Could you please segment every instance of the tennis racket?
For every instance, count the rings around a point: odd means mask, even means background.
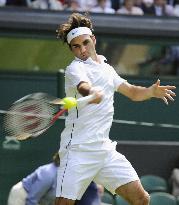
[[[7,112],[5,112],[4,120],[3,123],[5,132],[10,136],[14,137],[18,140],[25,140],[29,138],[34,138],[42,134],[56,122],[56,120],[69,109],[65,108],[63,99],[58,99],[45,93],[33,93],[22,98],[14,102]],[[76,105],[84,106],[95,97],[91,95],[89,96],[80,98],[77,100],[74,98],[72,98],[76,100]]]

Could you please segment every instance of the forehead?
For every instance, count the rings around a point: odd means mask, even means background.
[[[71,40],[70,44],[72,45],[77,44],[81,44],[86,40],[90,40],[91,39],[90,35],[86,34],[85,34],[78,36]]]

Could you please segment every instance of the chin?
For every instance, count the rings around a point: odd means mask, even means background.
[[[90,57],[81,57],[80,59],[84,61],[85,61]]]

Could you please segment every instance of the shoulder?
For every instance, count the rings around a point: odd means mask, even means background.
[[[70,65],[66,67],[68,68],[69,67],[73,67],[74,66],[83,64],[83,61],[80,60],[76,58],[69,64]]]
[[[83,61],[78,60],[74,59],[67,67],[66,70],[70,69],[71,68],[80,66],[84,64]]]
[[[66,68],[65,73],[66,75],[70,74],[74,72],[79,72],[83,71],[83,70],[85,66],[84,62],[79,60],[73,60]]]

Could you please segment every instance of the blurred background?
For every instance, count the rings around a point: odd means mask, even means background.
[[[79,0],[0,0],[0,126],[0,205],[6,205],[10,188],[40,165],[50,162],[53,154],[58,150],[60,141],[60,134],[64,126],[64,119],[61,119],[43,135],[37,139],[20,142],[6,136],[3,130],[3,112],[16,100],[28,94],[35,92],[45,92],[58,97],[64,97],[64,70],[73,58],[69,49],[55,37],[58,25],[65,22],[71,12],[88,12],[94,24],[94,32],[97,38],[97,51],[106,57],[109,63],[114,67],[118,74],[125,78],[131,83],[138,85],[149,86],[159,78],[164,85],[171,84],[179,87],[179,1],[175,0],[91,0],[87,1]],[[118,141],[117,150],[126,155],[140,176],[152,174],[162,177],[166,180],[170,188],[166,191],[173,193],[169,181],[172,170],[179,166],[179,92],[177,87],[175,102],[167,106],[162,101],[154,99],[149,101],[134,103],[119,94],[115,96],[115,113],[114,120],[110,135],[112,140]]]

